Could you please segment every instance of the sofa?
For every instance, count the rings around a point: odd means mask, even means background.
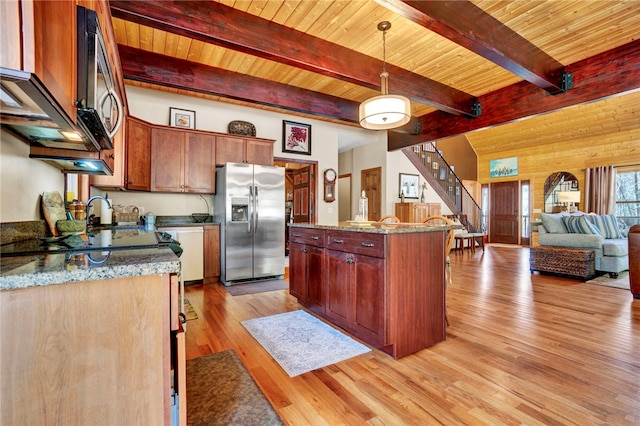
[[[613,278],[617,277],[619,273],[629,269],[628,229],[613,215],[606,215],[586,214],[581,212],[570,214],[565,212],[554,214],[542,213],[542,226],[538,226],[538,241],[541,246],[547,246],[584,249],[593,249],[595,254],[595,270],[599,272],[606,272]]]

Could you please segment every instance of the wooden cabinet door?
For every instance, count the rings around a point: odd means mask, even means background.
[[[151,153],[151,190],[162,192],[182,192],[184,184],[183,182],[184,168],[184,144],[185,132],[180,130],[152,128]]]
[[[292,242],[289,255],[290,263],[289,275],[290,289],[290,293],[297,298],[300,303],[316,313],[324,314],[325,310],[323,273],[324,261],[324,249],[322,248]]]
[[[51,94],[70,117],[75,120],[76,114],[76,108],[74,102],[77,96],[77,52],[76,30],[77,26],[76,1],[34,1],[33,5],[35,42],[33,46],[35,53],[35,68],[30,70],[25,59],[25,71],[34,71]],[[23,52],[28,57],[29,52]]]
[[[22,2],[13,1],[15,2],[2,1],[0,4],[0,14],[3,18],[2,26],[0,28],[0,38],[2,41],[2,49],[0,49],[0,67],[17,70],[21,70],[23,66],[22,55],[23,51],[29,51],[28,46],[23,46],[23,35],[29,34],[29,29],[33,22],[22,14]]]
[[[332,250],[325,250],[325,258],[326,262],[325,271],[326,280],[325,309],[325,315],[333,322],[339,326],[348,328],[351,321],[351,314],[352,310],[351,301],[351,283],[352,279],[354,255],[349,253]]]
[[[195,193],[215,193],[215,149],[216,141],[214,136],[205,134],[188,132],[185,137],[184,160],[184,191]]]
[[[308,255],[308,250],[307,245],[295,243],[290,243],[289,260],[289,290],[290,294],[298,299],[299,303],[304,305],[307,298],[307,278],[308,270],[307,265]]]
[[[324,295],[325,291],[323,278],[324,274],[324,248],[309,246],[307,255],[307,296],[305,305],[311,310],[320,314],[325,314],[325,299]]]
[[[412,222],[417,223],[422,223],[429,215],[429,208],[427,204],[423,203],[411,203],[413,204],[412,208],[413,218]]]
[[[126,159],[126,169],[125,184],[127,189],[149,191],[151,179],[151,128],[146,124],[133,119],[128,119],[126,125],[126,148],[127,152]]]
[[[216,146],[215,157],[217,165],[224,165],[228,162],[241,163],[245,162],[245,139],[229,136],[216,136]]]
[[[367,341],[375,345],[383,345],[385,338],[385,325],[386,312],[384,303],[385,297],[385,259],[367,256],[355,255],[354,269],[352,311],[351,328]]]
[[[410,213],[411,203],[396,203],[395,206],[395,216],[399,218],[400,222],[402,222],[406,223],[410,222]]]
[[[220,227],[216,225],[212,226],[204,226],[204,276],[205,282],[213,281],[217,282],[220,275]]]
[[[273,141],[264,141],[248,139],[246,141],[246,162],[251,164],[266,165],[273,165]]]
[[[427,204],[428,208],[428,216],[437,216],[441,215],[441,207],[440,203],[429,203]]]

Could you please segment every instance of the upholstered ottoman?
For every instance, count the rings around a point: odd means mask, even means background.
[[[595,251],[591,249],[572,248],[549,246],[537,246],[530,249],[530,268],[531,272],[536,271],[546,272],[581,278],[587,280],[595,276]]]

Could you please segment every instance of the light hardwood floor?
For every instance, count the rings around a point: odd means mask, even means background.
[[[445,341],[415,354],[396,360],[377,350],[291,379],[239,323],[243,320],[302,308],[285,290],[242,296],[231,296],[218,284],[188,286],[185,293],[200,317],[187,323],[186,342],[188,359],[213,352],[234,348],[285,423],[292,425],[429,425],[433,424],[540,425],[640,425],[640,300],[634,301],[629,291],[583,283],[577,280],[530,273],[528,267],[529,248],[490,246],[483,252],[452,254],[453,285],[447,289],[447,312],[450,323]]]

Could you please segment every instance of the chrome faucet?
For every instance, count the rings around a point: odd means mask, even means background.
[[[85,215],[87,223],[87,228],[90,227],[92,219],[89,214],[90,207],[94,199],[101,199],[105,201],[106,201],[108,208],[111,208],[111,204],[109,200],[104,196],[99,195],[95,195],[95,196],[89,198],[89,199],[86,204],[85,209]]]

